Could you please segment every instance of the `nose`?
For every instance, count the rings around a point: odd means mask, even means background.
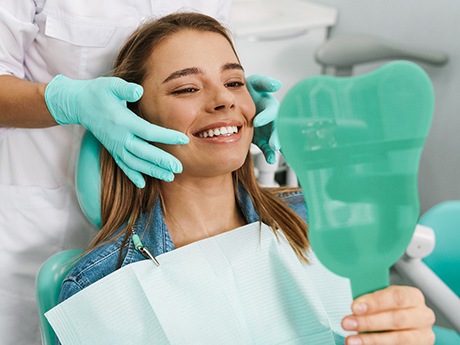
[[[235,97],[231,90],[227,89],[224,85],[215,87],[211,99],[209,103],[210,109],[213,112],[221,112],[235,108]]]

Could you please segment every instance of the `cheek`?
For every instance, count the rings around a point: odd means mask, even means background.
[[[152,117],[151,122],[157,125],[165,128],[172,129],[185,133],[192,123],[194,118],[195,110],[192,104],[187,104],[187,102],[172,102],[163,104],[156,109],[157,115]]]
[[[241,103],[240,101],[240,106],[242,113],[246,118],[251,125],[252,125],[252,121],[254,118],[256,114],[256,107],[249,93],[246,93],[242,98]]]

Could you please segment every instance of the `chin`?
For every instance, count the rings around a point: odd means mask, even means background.
[[[215,159],[211,161],[198,163],[195,161],[192,167],[188,169],[184,164],[184,173],[189,172],[194,175],[198,176],[207,177],[213,177],[221,175],[230,174],[235,171],[239,169],[244,163],[246,157],[242,158],[240,157],[236,158],[228,157],[225,159]]]

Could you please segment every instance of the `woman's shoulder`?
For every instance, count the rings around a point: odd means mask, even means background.
[[[273,189],[273,191],[279,199],[280,199],[286,204],[303,219],[308,222],[308,210],[307,206],[302,189],[298,188],[286,187],[279,188]]]
[[[137,252],[131,244],[124,248],[120,266],[120,255],[121,241],[114,241],[96,248],[81,257],[72,268],[64,279],[61,288],[59,302],[63,301],[97,281],[105,277],[119,268],[128,264],[134,262],[144,259],[142,255]]]
[[[304,202],[303,193],[302,189],[300,188],[286,187],[281,187],[273,190],[280,199],[282,199],[287,202]]]

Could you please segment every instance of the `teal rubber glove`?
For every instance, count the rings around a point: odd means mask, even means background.
[[[133,183],[141,189],[146,185],[142,173],[166,181],[172,181],[175,173],[179,173],[183,170],[180,161],[170,154],[148,143],[153,142],[165,144],[184,144],[189,142],[188,137],[182,133],[154,125],[139,117],[127,108],[126,103],[138,101],[144,92],[142,86],[114,77],[103,77],[90,80],[74,80],[58,74],[48,85],[45,92],[45,101],[51,114],[58,124],[77,124],[81,125],[91,132],[109,151],[119,166]]]
[[[256,110],[257,114],[254,120],[254,125],[255,129],[253,143],[259,147],[263,153],[267,162],[273,165],[276,161],[276,157],[275,153],[280,150],[281,146],[275,129],[274,121],[277,115],[279,108],[279,101],[274,97],[272,93],[278,91],[281,87],[281,83],[277,80],[268,76],[258,75],[251,75],[246,79],[249,92],[256,106]]]

